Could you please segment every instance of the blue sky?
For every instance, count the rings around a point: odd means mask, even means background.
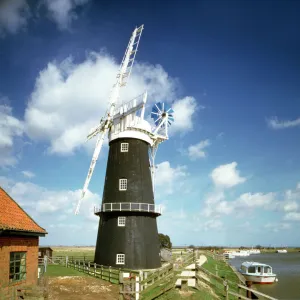
[[[130,1],[130,3],[86,0],[71,0],[39,1],[13,0],[0,3],[0,185],[36,219],[50,234],[41,240],[41,244],[84,245],[95,245],[99,217],[93,215],[93,207],[101,203],[108,146],[103,148],[79,216],[74,216],[73,212],[87,173],[95,141],[84,143],[90,128],[96,125],[106,109],[109,92],[114,82],[118,67],[133,29],[141,24],[145,26],[130,82],[121,95],[123,100],[129,99],[148,90],[148,112],[155,101],[165,101],[173,106],[176,115],[169,140],[160,146],[156,160],[158,167],[156,195],[156,203],[163,205],[164,213],[158,220],[159,232],[169,234],[175,245],[193,244],[198,245],[299,245],[300,205],[300,147],[299,138],[300,116],[300,21],[298,17],[300,3],[293,1],[188,1]]]

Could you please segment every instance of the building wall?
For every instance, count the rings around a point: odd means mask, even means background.
[[[26,280],[12,283],[11,282],[10,286],[21,285],[31,285],[37,283],[38,273],[38,247],[39,239],[38,237],[16,236],[0,236],[0,286],[4,287],[9,284],[9,276],[10,256],[10,252],[26,252]]]

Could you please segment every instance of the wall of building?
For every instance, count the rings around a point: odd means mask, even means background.
[[[0,287],[2,284],[2,287],[7,286],[9,282],[10,252],[16,252],[20,251],[22,252],[26,252],[26,280],[24,281],[15,282],[10,284],[11,286],[24,284],[29,285],[36,284],[38,276],[38,247],[39,239],[38,237],[16,236],[0,236]]]

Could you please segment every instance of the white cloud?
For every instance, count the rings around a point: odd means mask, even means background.
[[[273,117],[267,120],[267,124],[268,124],[270,128],[275,129],[284,129],[293,127],[300,126],[300,118],[298,118],[294,120],[279,121],[277,117]]]
[[[69,216],[73,215],[77,202],[81,195],[81,190],[50,190],[41,186],[28,182],[16,182],[5,177],[0,177],[0,184],[8,193],[16,201],[27,211],[34,216],[52,216],[52,222],[54,217],[61,220],[62,216]],[[82,203],[80,213],[82,216],[88,220],[93,220],[97,221],[97,217],[94,216],[93,212],[94,206],[99,206],[101,203],[101,198],[97,193],[93,193],[88,190]]]
[[[283,210],[287,212],[293,211],[297,211],[299,207],[299,204],[295,201],[287,201],[289,202],[285,202],[283,205]]]
[[[84,5],[90,1],[88,0],[45,0],[44,3],[46,6],[50,14],[50,18],[57,24],[58,28],[62,30],[67,29],[69,28],[73,20],[77,19],[78,17],[75,11],[77,7]]]
[[[15,34],[16,33],[27,25],[27,21],[30,16],[29,7],[26,0],[0,0],[0,36],[4,36],[6,32],[7,33]]]
[[[172,133],[180,131],[181,132],[187,132],[193,130],[193,118],[197,110],[197,103],[195,98],[188,96],[184,98],[176,101],[175,101],[172,107],[173,107],[174,113],[174,123],[171,127],[170,132]]]
[[[155,188],[157,188],[167,194],[171,194],[174,192],[175,188],[181,187],[183,179],[187,176],[186,166],[177,166],[176,168],[172,168],[169,161],[165,161],[157,165],[157,168],[155,178]]]
[[[190,145],[188,148],[188,154],[191,160],[195,160],[199,158],[203,158],[206,157],[206,153],[205,153],[204,149],[210,145],[210,141],[208,140],[205,140],[201,141],[197,144],[193,145]]]
[[[219,230],[223,229],[223,224],[221,220],[217,219],[213,219],[206,221],[204,224],[204,230],[207,231],[212,229],[215,230]]]
[[[284,220],[291,221],[300,221],[300,212],[289,212],[284,216]]]
[[[70,57],[61,63],[51,62],[45,69],[41,71],[36,81],[35,88],[31,95],[25,114],[26,131],[30,138],[37,140],[43,140],[50,143],[48,151],[51,153],[62,154],[70,154],[83,145],[86,137],[92,127],[96,126],[108,107],[108,97],[118,71],[118,67],[113,58],[103,52],[99,53],[92,52],[87,54],[86,60],[76,65]],[[155,101],[161,101],[161,99],[167,99],[171,101],[175,98],[176,85],[174,80],[168,76],[161,66],[152,66],[148,64],[136,64],[127,87],[121,90],[121,101],[130,100],[148,89],[148,101],[150,105]],[[184,130],[183,126],[180,130]]]
[[[214,169],[210,175],[216,187],[227,188],[229,188],[246,181],[246,178],[244,178],[239,175],[239,171],[235,168],[237,167],[237,162],[232,162],[232,163],[224,165],[220,165],[220,166]]]
[[[228,215],[234,213],[238,214],[243,213],[248,213],[249,209],[262,208],[266,210],[271,210],[277,203],[275,198],[276,194],[274,193],[266,193],[268,194],[258,193],[253,194],[251,193],[245,193],[241,195],[233,201],[226,200],[224,191],[215,191],[207,196],[205,200],[205,206],[201,214],[207,217],[215,216],[213,217],[217,218],[223,215]]]
[[[13,152],[14,139],[23,135],[23,123],[12,115],[12,108],[7,105],[0,105],[0,133],[1,131],[0,140],[0,167],[12,166],[16,164],[17,160]]]
[[[258,193],[253,194],[251,193],[243,193],[245,194],[240,195],[238,199],[233,203],[236,208],[244,209],[247,208],[251,208],[264,207],[268,208],[268,206],[272,204],[275,200],[276,193],[266,193],[268,194]]]
[[[30,178],[31,178],[35,177],[35,174],[33,172],[29,171],[22,171],[22,173],[25,177]]]
[[[264,226],[267,230],[268,229],[274,232],[278,232],[282,230],[287,230],[291,228],[291,225],[288,223],[268,223]]]

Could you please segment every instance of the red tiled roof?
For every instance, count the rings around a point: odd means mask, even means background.
[[[20,206],[0,187],[0,230],[13,230],[17,231],[30,232],[46,234],[46,230],[39,226]]]

